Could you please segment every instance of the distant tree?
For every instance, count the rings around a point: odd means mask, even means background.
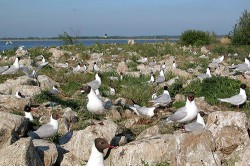
[[[180,43],[186,45],[197,45],[195,46],[202,45],[206,45],[210,43],[211,39],[209,35],[209,33],[198,30],[187,30],[183,32],[180,37]]]
[[[246,10],[245,9],[238,21],[234,26],[232,31],[230,32],[229,33],[229,37],[232,41],[232,44],[237,45],[250,45],[250,13]]]
[[[74,44],[73,39],[72,35],[71,37],[67,32],[62,33],[64,34],[59,34],[59,36],[58,36],[60,40],[62,40],[63,41],[65,45],[73,45]]]
[[[60,34],[58,35],[59,39],[63,41],[65,45],[71,45],[76,44],[80,34],[81,29],[79,28],[73,29],[71,26],[70,30],[71,28],[71,33],[74,35],[69,35],[67,32],[63,32],[63,34]]]

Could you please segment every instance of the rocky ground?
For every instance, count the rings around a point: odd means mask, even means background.
[[[208,94],[220,98],[222,94],[226,96],[238,93],[238,89],[232,91],[232,87],[238,87],[241,82],[250,86],[250,76],[232,75],[228,67],[234,63],[241,63],[248,55],[243,48],[235,49],[234,54],[225,49],[223,53],[215,51],[217,47],[212,46],[202,47],[182,47],[177,44],[161,43],[162,44],[106,45],[95,45],[90,47],[78,46],[69,46],[45,48],[35,48],[27,50],[7,51],[1,54],[1,66],[12,64],[16,57],[21,57],[20,65],[31,67],[41,60],[36,57],[41,54],[50,63],[41,70],[36,78],[30,78],[20,71],[14,75],[0,75],[0,118],[0,165],[47,165],[57,165],[68,166],[85,165],[89,157],[94,139],[98,137],[106,138],[109,143],[115,135],[129,130],[132,136],[128,141],[123,137],[119,147],[113,149],[105,161],[105,165],[129,165],[133,166],[150,165],[156,165],[160,166],[167,165],[230,165],[247,166],[250,162],[249,122],[250,108],[248,100],[239,110],[227,104],[220,103],[212,97],[210,99]],[[193,91],[196,95],[195,101],[200,111],[205,112],[205,130],[192,132],[183,132],[176,124],[165,125],[160,118],[167,117],[184,104],[188,91]],[[110,98],[114,106],[103,115],[99,116],[90,114],[86,108],[86,94],[81,94],[79,89],[84,84],[94,79],[93,65],[95,61],[99,65],[102,82],[100,90],[102,98]],[[25,136],[27,132],[27,121],[24,117],[23,109],[26,104],[31,104],[36,111],[32,114],[36,120],[37,125],[48,123],[51,110],[57,110],[63,116],[59,120],[60,127],[57,135],[47,140],[39,139],[32,140]],[[169,107],[155,109],[155,116],[151,118],[138,115],[126,107],[134,100],[141,105],[148,106],[153,105],[149,101],[153,93],[161,94],[165,85],[169,86],[170,95],[176,99]],[[195,77],[203,73],[213,59],[218,57],[225,54],[225,59],[219,66],[215,66],[212,70],[213,77],[201,82]],[[158,75],[163,63],[167,64],[164,70],[166,81],[160,84],[148,83],[151,71]],[[59,85],[60,94],[52,98],[48,97],[47,93],[55,85]],[[88,67],[86,71],[78,72],[72,72],[79,62],[82,67],[85,63]],[[217,84],[216,80],[228,81],[230,86]],[[15,94],[19,90],[26,98],[16,98]],[[149,58],[145,63],[139,63],[138,60],[143,57]],[[114,95],[109,92],[109,87],[113,87],[117,90]],[[210,92],[206,83],[212,84],[215,89]],[[125,74],[123,80],[119,80],[121,72]],[[65,124],[65,120],[71,122],[69,127]],[[177,67],[173,68],[173,61],[176,61]],[[103,121],[103,125],[92,123]],[[223,92],[218,92],[219,87],[223,89]],[[58,103],[51,107],[51,102]],[[219,47],[228,48],[228,46],[222,45]],[[62,66],[67,62],[69,66]],[[153,60],[157,62],[152,64]]]

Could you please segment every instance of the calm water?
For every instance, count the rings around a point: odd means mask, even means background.
[[[0,41],[0,51],[7,50],[19,47],[20,46],[24,46],[27,50],[27,48],[38,47],[58,46],[60,46],[64,44],[62,41],[56,40],[36,40],[26,41],[20,40],[18,41],[12,41],[12,44],[6,44],[7,41]],[[103,40],[95,39],[97,40],[91,39],[92,40],[84,39],[82,40],[78,40],[78,43],[83,43],[84,46],[89,46],[97,43],[104,44],[115,44],[113,43],[122,44],[127,44],[128,40],[126,39],[107,39]],[[135,42],[140,43],[153,43],[162,42],[165,40],[155,39],[137,39],[139,40],[134,40]],[[177,40],[168,40],[171,42],[175,42]]]

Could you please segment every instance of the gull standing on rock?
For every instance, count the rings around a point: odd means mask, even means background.
[[[154,109],[155,111],[156,107],[149,107],[141,106],[139,105],[134,103],[133,106],[129,106],[130,109],[134,111],[137,115],[144,115],[151,118],[152,117],[154,116]]]
[[[165,120],[166,124],[177,122],[178,123],[184,123],[188,122],[192,120],[196,117],[198,113],[198,109],[195,103],[194,98],[194,94],[192,93],[190,93],[187,98],[185,106],[178,109],[175,113],[171,115]]]
[[[173,69],[176,69],[177,65],[176,66],[176,61],[174,59],[172,66]]]
[[[49,138],[58,132],[59,126],[58,120],[60,117],[58,113],[57,112],[53,112],[50,118],[50,122],[46,124],[43,125],[36,130],[36,131],[29,133],[28,134],[32,139]]]
[[[114,146],[109,145],[106,139],[100,138],[96,138],[94,141],[93,145],[92,146],[91,153],[87,163],[86,166],[104,166],[104,160],[103,151],[108,148],[114,148]]]
[[[92,113],[95,114],[103,114],[107,111],[104,110],[107,109],[110,107],[110,102],[105,102],[100,99],[94,91],[89,85],[84,85],[81,89],[81,91],[83,91],[87,93],[88,100],[87,105],[87,110]]]
[[[160,74],[159,75],[156,79],[155,82],[158,84],[163,83],[165,80],[164,71],[162,70],[160,70]]]
[[[246,102],[247,97],[245,89],[247,88],[246,84],[241,84],[240,86],[240,90],[239,94],[233,96],[229,98],[222,98],[224,99],[219,98],[218,100],[222,102],[226,102],[236,106],[237,106],[239,110],[239,107],[240,105]]]
[[[29,105],[25,105],[24,109],[25,117],[26,118],[30,121],[28,122],[33,122],[34,120],[33,115],[31,113],[32,110],[30,106]]]
[[[100,67],[98,67],[96,62],[94,62],[93,71],[95,72],[99,72],[100,71]]]
[[[148,82],[149,83],[154,83],[155,80],[153,72],[151,72],[150,79]]]
[[[147,59],[149,58],[146,57],[142,58],[136,61],[139,63],[142,63],[143,64],[147,62],[149,60]]]
[[[154,98],[153,100],[149,101],[150,102],[154,103],[153,107],[154,105],[154,107],[158,107],[160,106],[165,107],[169,105],[172,101],[172,100],[168,91],[168,87],[166,86],[164,86],[164,89],[163,94],[162,94],[159,96]]]
[[[166,65],[165,62],[164,62],[161,67],[161,69],[164,69],[162,70],[166,69]]]
[[[184,125],[185,132],[186,131],[196,131],[203,130],[205,127],[205,123],[203,117],[201,117],[205,114],[202,112],[201,112],[197,114],[197,120],[194,122]]]
[[[15,74],[19,69],[20,67],[19,63],[20,57],[17,57],[14,62],[13,65],[8,68],[8,69],[1,73],[1,75],[11,74]]]
[[[22,92],[17,91],[15,95],[15,97],[20,99],[21,98],[25,98],[25,96],[20,93]]]
[[[204,80],[202,79],[213,77],[211,75],[210,68],[208,68],[207,67],[206,72],[205,74],[198,75],[197,78],[201,79],[199,80]]]
[[[224,59],[224,55],[216,59],[214,58],[212,62],[213,63],[217,63],[217,64],[221,63]]]

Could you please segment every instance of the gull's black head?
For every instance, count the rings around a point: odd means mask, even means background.
[[[103,153],[103,150],[107,148],[114,148],[114,146],[109,145],[106,139],[102,138],[96,138],[94,141],[96,149],[101,153]]]
[[[188,99],[190,102],[194,100],[194,93],[191,92],[190,94],[189,92]]]
[[[25,105],[24,110],[24,112],[31,112],[31,107],[29,105]]]
[[[247,88],[246,84],[241,84],[240,87],[242,89],[246,89]]]
[[[80,90],[86,92],[88,95],[90,93],[91,89],[92,88],[88,85],[84,85],[81,89],[80,87]]]
[[[164,90],[168,90],[168,86],[164,86]]]

